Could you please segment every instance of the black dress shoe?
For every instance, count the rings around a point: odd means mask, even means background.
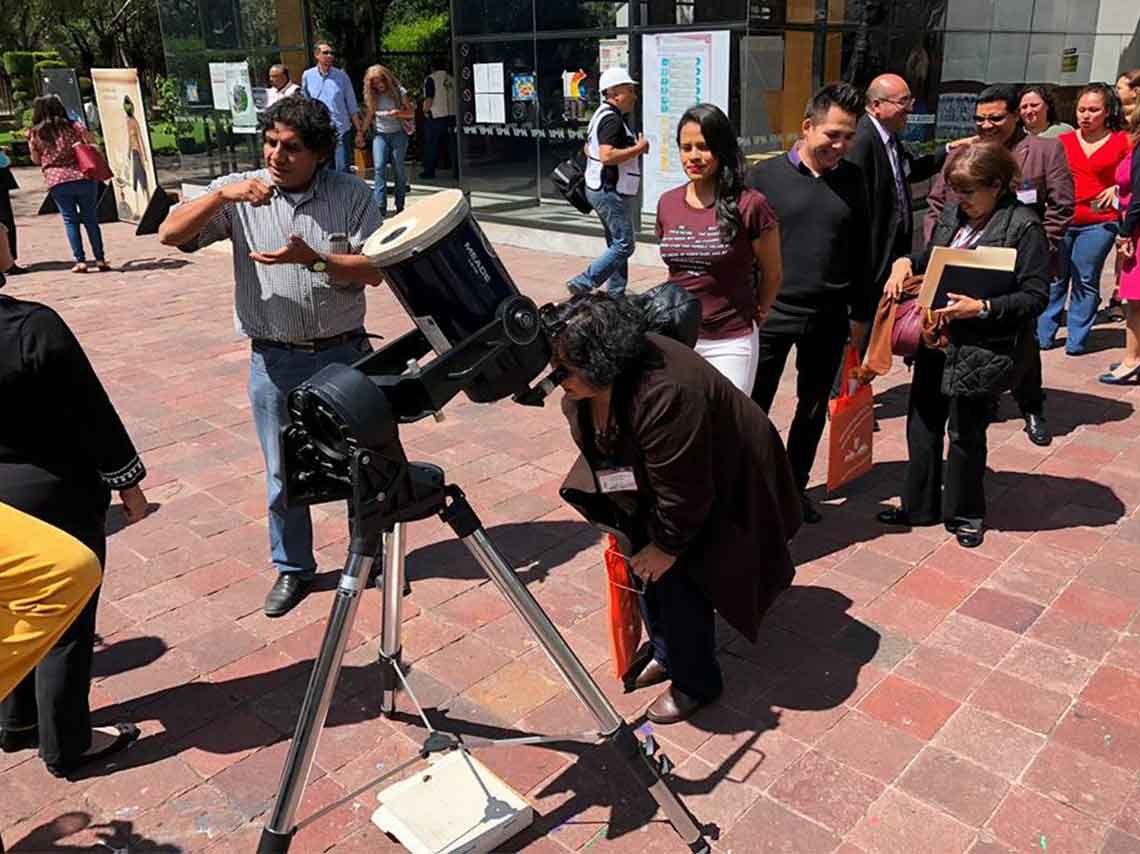
[[[976,528],[971,525],[963,524],[957,527],[955,534],[958,544],[964,548],[975,548],[983,544],[984,538],[984,531],[980,528]]]
[[[670,687],[663,692],[651,705],[646,713],[647,719],[654,723],[662,725],[675,723],[685,720],[711,701],[703,701],[688,695],[674,687]]]
[[[1024,431],[1032,443],[1039,446],[1047,446],[1051,444],[1052,440],[1052,434],[1043,415],[1036,413],[1029,413],[1024,416],[1025,420],[1025,426]]]
[[[312,586],[313,578],[304,578],[296,573],[280,573],[278,578],[267,595],[264,605],[264,613],[269,617],[279,617],[285,615],[304,599]]]
[[[823,517],[812,500],[805,493],[801,493],[801,502],[803,522],[807,524],[817,524],[821,522]]]
[[[118,734],[111,744],[93,753],[83,755],[79,758],[46,765],[48,772],[58,778],[67,778],[84,766],[106,758],[121,751],[137,740],[140,734],[139,728],[131,723],[119,723],[114,725]]]
[[[12,753],[39,747],[38,727],[33,726],[28,728],[19,730],[3,730],[0,734],[0,749],[5,753]]]
[[[668,671],[657,659],[653,658],[649,662],[634,681],[634,688],[639,689],[662,683],[668,679]]]
[[[908,514],[900,508],[896,507],[890,507],[879,512],[876,517],[879,522],[890,525],[906,526],[910,526],[911,524]]]

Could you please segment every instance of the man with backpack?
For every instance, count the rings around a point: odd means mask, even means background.
[[[650,146],[641,133],[635,138],[625,119],[637,102],[637,84],[625,68],[611,68],[602,73],[599,84],[604,100],[590,120],[585,151],[587,162],[585,173],[586,196],[602,222],[607,245],[606,251],[591,263],[585,271],[566,283],[571,294],[585,293],[606,284],[608,294],[616,296],[625,292],[628,279],[628,260],[634,252],[637,226],[636,198],[640,182],[640,158]]]

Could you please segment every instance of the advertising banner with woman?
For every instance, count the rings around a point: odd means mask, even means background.
[[[137,223],[142,218],[157,184],[137,69],[91,69],[97,105],[102,124],[102,132],[108,163],[114,174],[113,187],[119,218]]]

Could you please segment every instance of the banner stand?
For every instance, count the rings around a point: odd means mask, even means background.
[[[165,219],[169,211],[176,202],[175,198],[159,186],[152,194],[146,208],[135,232],[136,236],[156,234],[161,224]]]
[[[98,209],[98,223],[103,224],[119,222],[116,199],[109,183],[102,183],[100,187]],[[36,215],[47,215],[59,213],[58,208],[49,192],[45,197],[38,210]]]

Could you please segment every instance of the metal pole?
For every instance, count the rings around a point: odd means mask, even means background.
[[[295,732],[279,786],[277,799],[263,830],[257,854],[277,854],[288,850],[295,828],[296,812],[305,788],[315,752],[339,674],[347,640],[354,621],[362,590],[365,586],[374,560],[373,556],[351,553],[340,578],[324,637],[301,708]]]
[[[598,721],[600,734],[613,742],[616,749],[627,761],[636,778],[645,786],[675,830],[692,851],[707,854],[709,847],[695,821],[662,777],[661,768],[645,750],[629,726],[617,712],[521,580],[496,549],[481,526],[460,539],[531,631],[576,696]]]
[[[530,592],[498,552],[483,529],[479,528],[461,540],[497,587],[530,629],[581,703],[596,717],[601,736],[610,737],[621,727],[624,721],[570,648]]]
[[[384,534],[384,564],[381,624],[381,638],[379,656],[382,667],[382,684],[381,713],[390,716],[396,711],[396,697],[400,682],[393,668],[402,667],[402,605],[405,583],[405,562],[406,544],[404,523],[397,522],[393,526],[392,531]]]

